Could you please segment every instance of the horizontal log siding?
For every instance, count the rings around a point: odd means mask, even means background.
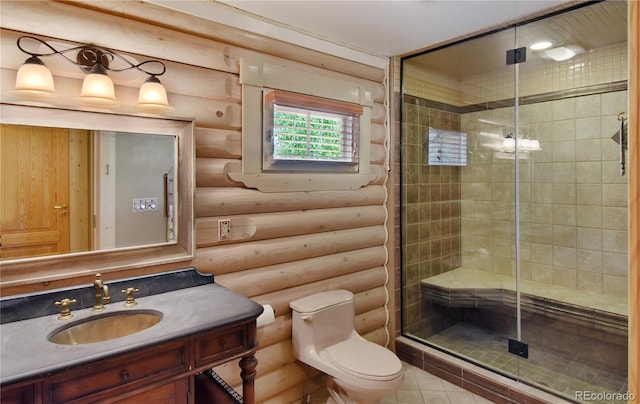
[[[196,230],[198,247],[202,247],[203,256],[216,260],[222,260],[223,256],[215,253],[221,251],[214,249],[204,250],[204,247],[225,243],[229,244],[239,240],[252,241],[270,239],[277,236],[284,237],[303,235],[378,225],[384,223],[386,214],[383,206],[358,206],[352,207],[319,209],[303,211],[279,212],[237,216],[229,215],[201,218],[196,221]],[[230,219],[235,223],[231,231],[231,240],[219,241],[217,233],[218,220],[223,218]],[[296,226],[283,226],[282,223],[296,223]],[[224,256],[228,254],[231,250],[226,248]]]
[[[292,357],[290,301],[321,291],[343,288],[355,293],[357,330],[366,338],[380,344],[387,343],[386,283],[387,239],[384,183],[388,173],[384,166],[388,152],[386,148],[384,71],[343,59],[246,33],[192,16],[183,16],[144,2],[56,2],[44,1],[3,4],[3,18],[3,28],[72,41],[78,38],[148,58],[161,58],[167,62],[168,72],[161,80],[170,91],[169,99],[176,108],[173,115],[196,118],[196,169],[195,212],[196,256],[191,264],[203,272],[215,274],[215,281],[263,304],[272,304],[276,313],[275,323],[258,330],[259,341],[256,396],[259,403],[287,403],[300,400],[304,382],[310,392],[324,385],[318,371],[309,371]],[[241,170],[241,90],[238,67],[239,58],[261,52],[299,63],[300,67],[314,75],[345,78],[372,88],[371,171],[376,177],[372,184],[354,191],[267,193],[244,188],[226,175]],[[231,363],[215,369],[233,385],[240,385],[237,363]],[[217,237],[217,220],[231,219],[231,240],[219,241]],[[135,103],[135,89],[119,85],[120,92]],[[163,21],[162,25],[149,20]]]

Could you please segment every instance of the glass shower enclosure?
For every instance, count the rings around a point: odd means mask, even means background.
[[[531,21],[402,59],[401,205],[402,271],[402,334],[492,370],[576,402],[626,402],[627,378],[627,178],[624,174],[627,97],[627,2],[611,0],[587,3]]]

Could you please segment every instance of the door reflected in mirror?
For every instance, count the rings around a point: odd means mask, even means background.
[[[169,135],[3,124],[0,133],[1,166],[0,214],[2,243],[0,253],[1,259],[10,259],[138,246],[175,241],[175,213],[174,198],[177,136]]]

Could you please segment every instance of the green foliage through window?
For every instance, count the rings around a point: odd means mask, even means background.
[[[352,162],[354,153],[353,142],[354,127],[357,121],[353,115],[345,115],[278,105],[274,105],[273,114],[273,160],[304,160],[321,161]]]

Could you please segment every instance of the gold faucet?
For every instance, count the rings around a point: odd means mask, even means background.
[[[58,318],[60,320],[64,320],[71,319],[73,316],[69,307],[69,305],[77,303],[76,299],[71,299],[65,298],[60,301],[56,301],[54,305],[61,306],[62,308],[61,312]]]
[[[95,298],[95,303],[92,311],[102,311],[105,309],[104,304],[109,303],[110,299],[108,286],[104,284],[101,278],[101,273],[97,273],[94,282],[94,287],[96,291]]]
[[[138,293],[140,291],[138,288],[130,287],[122,291],[122,293],[126,294],[126,295],[125,307],[131,307],[137,305],[137,303],[133,295],[134,293]]]

